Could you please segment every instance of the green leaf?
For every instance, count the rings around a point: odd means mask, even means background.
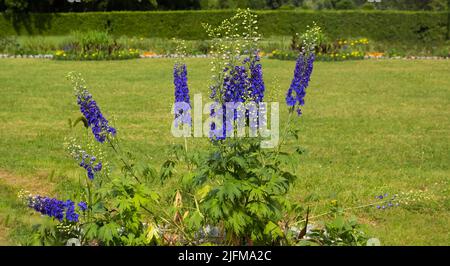
[[[198,199],[201,203],[204,199],[208,194],[211,190],[211,186],[207,184],[197,190],[195,195],[197,199]]]
[[[160,180],[163,181],[170,177],[172,177],[174,168],[175,166],[175,161],[168,159],[170,160],[165,161],[161,167],[160,174]]]
[[[252,220],[249,216],[244,213],[240,211],[234,211],[232,215],[228,220],[227,223],[228,225],[235,233],[240,234],[244,233],[247,226],[251,221]]]
[[[155,241],[158,243],[160,239],[161,238],[159,229],[158,228],[155,224],[151,223],[148,226],[146,233],[146,239],[147,239],[149,243],[153,241]]]
[[[218,199],[214,198],[209,200],[204,203],[204,206],[207,211],[209,215],[212,219],[218,219],[222,218],[223,215],[222,208],[221,204]]]
[[[271,221],[269,221],[266,225],[264,230],[264,234],[269,235],[272,239],[276,239],[283,236],[283,232],[279,226]]]
[[[118,237],[118,235],[119,225],[113,222],[111,222],[100,227],[100,228],[98,231],[98,236],[101,240],[107,244],[111,244],[113,242],[114,238]]]
[[[266,193],[262,189],[257,187],[250,190],[248,199],[250,200],[248,201],[260,201],[264,200]]]
[[[345,220],[344,217],[340,216],[337,216],[333,222],[332,221],[332,226],[338,229],[342,229],[343,228],[345,224]]]
[[[236,164],[240,167],[242,168],[246,168],[248,165],[247,161],[242,157],[239,156],[235,156],[230,159],[230,162],[234,162]]]
[[[226,200],[231,200],[229,201],[233,202],[238,198],[241,196],[241,191],[238,185],[232,181],[225,181],[223,185],[219,187],[217,192],[217,196],[222,202]]]
[[[87,119],[83,116],[81,116],[75,120],[73,124],[73,128],[74,127],[80,122],[83,122],[84,127],[87,128],[89,127]]]
[[[98,235],[98,230],[99,226],[97,224],[93,223],[89,223],[84,227],[85,233],[85,237],[90,240],[96,239]]]
[[[191,216],[190,215],[187,221],[188,226],[193,230],[195,230],[201,227],[203,219],[204,219],[203,216],[199,211],[195,211]]]

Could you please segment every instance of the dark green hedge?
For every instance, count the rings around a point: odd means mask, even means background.
[[[420,41],[441,41],[447,39],[448,29],[448,12],[438,12],[378,11],[285,11],[257,11],[260,23],[260,30],[264,36],[279,35],[290,35],[295,32],[302,32],[306,25],[314,21],[323,27],[326,33],[332,38],[345,37],[366,37],[374,40],[383,41],[413,42]],[[177,37],[187,39],[201,39],[206,37],[200,23],[205,22],[216,24],[225,18],[230,17],[234,12],[229,10],[217,11],[180,11],[158,12],[105,12],[36,14],[7,16],[6,14],[0,15],[0,34],[64,35],[69,34],[71,30],[100,29],[109,28],[116,35],[122,35],[152,37]]]

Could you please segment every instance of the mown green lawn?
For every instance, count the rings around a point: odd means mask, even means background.
[[[386,60],[369,60],[335,63],[316,63],[302,116],[298,121],[301,136],[298,144],[308,151],[298,163],[299,178],[290,195],[291,199],[312,206],[314,214],[321,213],[334,198],[343,206],[351,207],[370,202],[381,193],[419,192],[423,197],[397,208],[381,211],[374,208],[365,208],[348,211],[368,225],[369,234],[379,238],[384,245],[448,245],[450,241],[450,168],[450,60],[426,61]],[[27,59],[0,59],[0,236],[0,244],[16,244],[21,235],[29,233],[28,225],[39,218],[20,206],[15,197],[19,187],[25,186],[34,192],[53,191],[49,185],[39,185],[32,182],[42,182],[54,185],[85,174],[66,154],[62,144],[68,132],[68,118],[76,119],[79,115],[71,85],[64,77],[68,71],[82,72],[93,95],[107,117],[114,117],[118,133],[126,149],[131,150],[139,157],[157,165],[162,161],[169,144],[183,142],[171,136],[172,70],[173,61],[169,59],[156,59],[104,62],[69,62]],[[291,81],[294,62],[264,59],[263,63],[268,97],[284,104],[284,94]],[[191,93],[203,93],[204,100],[208,96],[209,61],[205,59],[191,59],[187,61]],[[191,148],[202,149],[207,148],[207,140],[190,140]],[[282,120],[286,118],[286,108],[282,108]]]

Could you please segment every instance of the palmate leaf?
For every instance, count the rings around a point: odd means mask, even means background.
[[[249,201],[263,201],[265,198],[267,194],[267,193],[260,188],[256,187],[256,188],[251,189],[249,193],[249,198],[248,196]]]
[[[155,180],[158,176],[158,173],[156,169],[152,166],[148,164],[144,164],[140,163],[141,164],[137,164],[136,169],[141,176],[148,182]]]
[[[136,208],[137,208],[144,205],[148,203],[149,199],[143,195],[136,193],[133,198],[132,200]]]
[[[252,218],[243,212],[239,211],[234,211],[229,219],[226,220],[226,225],[231,229],[237,234],[241,234],[245,232],[246,227],[251,224]]]
[[[117,211],[118,209],[119,213],[122,213],[127,212],[131,210],[133,206],[131,200],[127,198],[120,197],[113,200],[113,204],[117,207]]]
[[[97,224],[93,223],[89,223],[84,227],[85,233],[85,238],[88,239],[93,240],[91,239],[96,239],[98,235],[98,231],[99,227]]]
[[[206,211],[209,217],[213,219],[214,220],[218,220],[222,218],[223,216],[222,208],[223,206],[222,205],[217,198],[209,198],[203,203],[203,207]]]
[[[217,194],[216,194],[220,201],[224,202],[225,200],[229,200],[233,202],[238,198],[241,196],[242,192],[240,188],[239,184],[236,183],[230,180],[226,180],[223,184],[222,186],[218,187],[218,189]]]
[[[240,167],[242,168],[246,168],[248,165],[247,160],[239,156],[235,156],[233,157],[229,160],[229,162],[233,162],[234,163]]]
[[[279,226],[273,222],[271,221],[269,221],[266,225],[264,230],[264,234],[267,235],[269,235],[272,239],[276,239],[283,236],[283,232]]]
[[[271,179],[266,184],[267,190],[269,193],[278,195],[283,194],[286,192],[289,187],[289,183],[287,179],[281,176],[277,175],[273,175]]]
[[[165,161],[161,167],[160,174],[160,178],[161,182],[162,182],[167,179],[167,178],[172,177],[174,168],[176,163],[175,162],[175,161],[168,159],[170,160]]]
[[[198,211],[196,211],[191,214],[193,215],[188,216],[187,221],[186,221],[188,226],[192,229],[197,229],[201,227],[203,219],[204,219],[203,215]]]
[[[98,236],[101,240],[107,244],[112,244],[114,239],[118,237],[118,231],[120,228],[120,227],[117,223],[111,222],[112,223],[108,223],[100,227],[98,231]]]
[[[253,202],[248,204],[247,208],[251,214],[252,214],[257,217],[270,217],[273,213],[273,211],[268,207],[266,203],[262,202]]]

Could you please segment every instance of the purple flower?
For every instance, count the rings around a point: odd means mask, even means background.
[[[81,211],[86,211],[87,209],[87,203],[82,201],[78,203],[78,207],[79,207]]]
[[[28,206],[38,212],[42,214],[51,217],[63,222],[64,218],[70,222],[78,222],[79,214],[75,212],[75,204],[72,200],[62,201],[55,198],[43,197],[38,195],[28,198]]]
[[[300,106],[304,106],[304,98],[306,94],[306,88],[308,87],[313,68],[313,65],[315,57],[313,53],[312,53],[305,57],[305,56],[302,52],[297,59],[295,68],[294,73],[294,77],[288,90],[286,96],[286,104],[290,107],[297,108],[297,114],[300,115],[302,114]]]
[[[68,200],[63,204],[66,206],[64,206],[66,210],[66,214],[65,215],[66,219],[70,222],[78,222],[79,215],[75,212],[75,204],[73,201],[69,200]]]
[[[81,112],[87,121],[88,126],[90,127],[95,137],[98,142],[103,143],[106,139],[109,134],[114,136],[116,133],[116,129],[110,126],[109,125],[108,120],[104,117],[92,96],[86,89],[77,91],[77,102],[80,108]]]
[[[84,152],[81,157],[81,162],[79,163],[80,167],[82,167],[87,171],[87,175],[90,180],[94,179],[95,173],[101,171],[102,167],[102,163],[100,162],[94,165],[94,164],[97,159],[95,156],[91,156]]]
[[[258,54],[256,52],[254,56],[250,62],[250,86],[249,90],[250,98],[256,102],[258,103],[263,101],[265,89],[265,85],[264,83],[262,69],[262,65],[258,62],[260,62],[260,58]]]
[[[187,69],[185,64],[176,64],[174,67],[174,73],[173,71],[175,91],[174,93],[175,99],[175,114],[176,126],[180,122],[186,124],[191,125],[191,117],[189,112],[191,108],[190,103],[190,99],[188,86],[187,81]]]
[[[375,199],[380,201],[385,204],[381,205],[383,206],[377,205],[376,208],[379,209],[386,209],[391,208],[397,206],[399,206],[399,203],[392,202],[396,199],[396,195],[395,195],[390,199],[388,198],[389,194],[387,193],[382,194],[377,196],[375,196]]]
[[[95,172],[101,171],[102,167],[102,163],[100,161],[98,164],[93,167],[95,168],[93,168]]]
[[[221,92],[216,86],[211,86],[211,98],[216,100],[218,106],[211,110],[211,117],[215,116],[218,112],[223,115],[222,128],[220,128],[214,123],[211,124],[210,138],[213,140],[223,140],[232,133],[234,122],[243,117],[239,117],[240,112],[235,109],[233,114],[227,114],[226,107],[226,103],[234,104],[236,107],[238,103],[244,103],[248,101],[254,101],[256,104],[262,102],[264,97],[265,87],[262,71],[262,66],[257,51],[255,51],[253,56],[244,58],[241,65],[233,66],[229,65],[223,69],[224,75],[225,75]],[[245,114],[241,115],[244,116],[247,122],[250,115],[249,110],[245,110]],[[259,122],[264,123],[257,112],[259,110],[252,110],[255,112]]]

